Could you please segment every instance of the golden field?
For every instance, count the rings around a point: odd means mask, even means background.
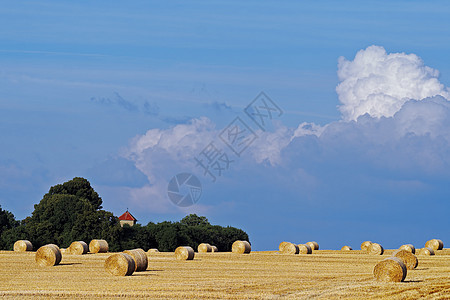
[[[274,251],[253,252],[245,255],[229,253],[196,253],[193,261],[177,261],[172,253],[156,253],[148,254],[149,264],[147,271],[135,272],[132,276],[122,277],[114,277],[104,270],[104,261],[111,253],[79,255],[64,254],[60,265],[51,267],[38,267],[34,260],[35,252],[24,252],[0,251],[0,297],[13,299],[86,298],[92,299],[109,298],[192,299],[300,299],[304,298],[335,299],[376,299],[380,298],[395,299],[416,299],[422,297],[430,299],[450,299],[450,249],[439,250],[435,256],[418,256],[419,262],[417,269],[408,271],[405,281],[400,283],[381,283],[374,280],[372,271],[376,263],[389,256],[393,250],[386,250],[384,255],[370,255],[355,251],[345,252],[330,250],[318,250],[310,255],[282,255]]]

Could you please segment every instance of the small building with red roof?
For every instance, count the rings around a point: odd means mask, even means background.
[[[131,226],[135,225],[137,220],[128,210],[120,216],[119,219],[119,221],[122,228],[124,224],[129,224],[127,225]]]

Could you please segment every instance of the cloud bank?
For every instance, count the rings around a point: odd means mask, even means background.
[[[450,103],[448,99],[448,89],[438,82],[438,72],[424,65],[417,55],[400,53],[386,54],[384,48],[373,46],[358,52],[353,62],[340,57],[338,73],[341,81],[337,88],[341,103],[342,119],[322,126],[311,123],[300,123],[297,128],[289,128],[280,123],[276,123],[272,132],[257,131],[258,138],[241,157],[234,157],[235,161],[228,172],[213,186],[195,164],[194,157],[211,141],[216,140],[220,131],[210,119],[203,117],[166,129],[150,129],[143,135],[136,136],[121,156],[132,161],[138,170],[147,176],[150,183],[130,192],[131,198],[153,212],[175,212],[179,210],[167,199],[167,184],[171,177],[180,172],[190,172],[196,174],[205,185],[204,195],[197,205],[191,209],[211,214],[215,213],[232,218],[238,213],[249,219],[242,225],[251,227],[251,223],[261,223],[260,217],[270,211],[282,229],[289,218],[280,217],[304,213],[305,209],[337,230],[343,226],[342,219],[349,218],[360,229],[339,231],[341,235],[357,238],[367,231],[378,233],[370,228],[374,222],[364,218],[358,218],[357,214],[377,215],[391,222],[396,214],[413,214],[418,210],[440,215],[441,211],[434,208],[444,205],[447,198],[442,196],[442,186],[450,184]],[[424,198],[432,197],[433,208],[425,204]],[[253,233],[271,229],[263,227],[252,229]],[[324,229],[317,228],[317,235]],[[213,189],[215,193],[208,193],[208,189]],[[215,211],[220,206],[220,213]]]

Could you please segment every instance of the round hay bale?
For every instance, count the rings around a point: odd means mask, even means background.
[[[319,246],[317,242],[313,241],[305,243],[313,250],[311,251],[318,250],[319,250]]]
[[[369,247],[372,243],[371,241],[364,241],[361,245],[361,249],[363,252],[367,252],[367,251]]]
[[[433,239],[426,242],[425,247],[427,247],[433,249],[434,251],[438,250],[442,250],[443,248],[443,244],[442,240],[438,239]]]
[[[159,253],[159,250],[155,248],[152,248],[147,251],[149,253]]]
[[[376,255],[382,255],[384,253],[384,249],[383,248],[380,244],[376,243],[371,243],[367,250],[368,255],[369,254]]]
[[[127,276],[132,275],[135,270],[135,262],[131,256],[125,253],[115,253],[117,254],[110,255],[105,261],[104,268],[111,274],[117,276]]]
[[[62,258],[62,256],[59,247],[53,244],[48,244],[43,246],[38,249],[35,255],[35,260],[38,265],[43,267],[46,266],[54,266],[59,264]]]
[[[419,249],[418,254],[419,255],[429,255],[427,256],[435,255],[435,253],[433,249],[428,247],[423,248]]]
[[[247,254],[251,252],[251,246],[249,242],[248,241],[244,241],[236,240],[232,245],[232,252],[234,253],[243,254]]]
[[[212,248],[212,252],[219,252],[218,247],[216,246],[211,246]]]
[[[69,247],[67,252],[71,254],[80,255],[86,254],[89,250],[89,248],[87,244],[83,241],[75,241],[74,243],[73,241]]]
[[[402,260],[408,270],[411,270],[416,268],[418,264],[418,260],[416,256],[408,250],[398,249],[391,255],[394,257],[396,257]]]
[[[33,250],[33,246],[31,242],[27,240],[19,240],[14,243],[14,251],[19,252],[31,251]]]
[[[342,247],[341,250],[342,251],[349,251],[354,250],[349,246],[346,245]]]
[[[299,250],[299,254],[312,254],[312,250],[310,246],[306,244],[298,244],[297,246]]]
[[[189,246],[181,246],[177,248],[176,247],[175,253],[176,259],[181,260],[193,260],[194,258],[195,253],[193,249]]]
[[[133,259],[135,263],[135,272],[138,272],[147,270],[148,264],[148,258],[144,250],[139,248],[138,249],[128,250],[123,251],[123,253],[130,255]]]
[[[400,250],[405,250],[411,252],[409,253],[415,254],[415,247],[411,244],[406,244],[402,245],[399,249]]]
[[[99,240],[94,239],[94,240],[91,241],[89,245],[89,252],[94,253],[104,253],[108,252],[108,244],[106,240],[99,239]]]
[[[299,253],[299,249],[298,246],[292,243],[288,242],[281,242],[279,246],[279,252],[282,254],[297,254]]]
[[[280,253],[282,250],[285,246],[285,245],[289,243],[290,242],[284,242],[284,241],[280,243],[279,245],[279,249]]]
[[[198,245],[198,253],[201,253],[212,252],[212,248],[210,244],[206,243],[202,243]]]
[[[389,282],[402,282],[405,278],[407,274],[407,270],[405,265],[402,260],[396,257],[390,257],[383,260],[376,264],[373,271],[374,276],[378,281]]]

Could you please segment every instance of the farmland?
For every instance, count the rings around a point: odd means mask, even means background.
[[[414,270],[409,270],[404,283],[381,283],[374,280],[372,272],[376,263],[390,255],[393,250],[386,250],[384,255],[370,255],[355,251],[346,252],[327,250],[319,250],[310,255],[281,255],[274,251],[253,252],[247,255],[241,255],[230,253],[196,253],[193,261],[180,261],[175,259],[173,253],[150,253],[148,270],[125,277],[114,277],[104,270],[104,261],[110,254],[98,254],[76,255],[64,254],[60,265],[52,267],[38,267],[34,260],[35,252],[18,253],[10,251],[0,251],[0,297],[5,298],[31,298],[35,299],[62,298],[87,298],[92,299],[124,297],[196,299],[200,298],[205,299],[268,299],[283,298],[294,299],[315,297],[328,299],[355,298],[366,299],[383,297],[409,299],[414,299],[425,296],[435,299],[450,299],[450,249],[445,249],[432,256],[419,256],[419,266]]]

